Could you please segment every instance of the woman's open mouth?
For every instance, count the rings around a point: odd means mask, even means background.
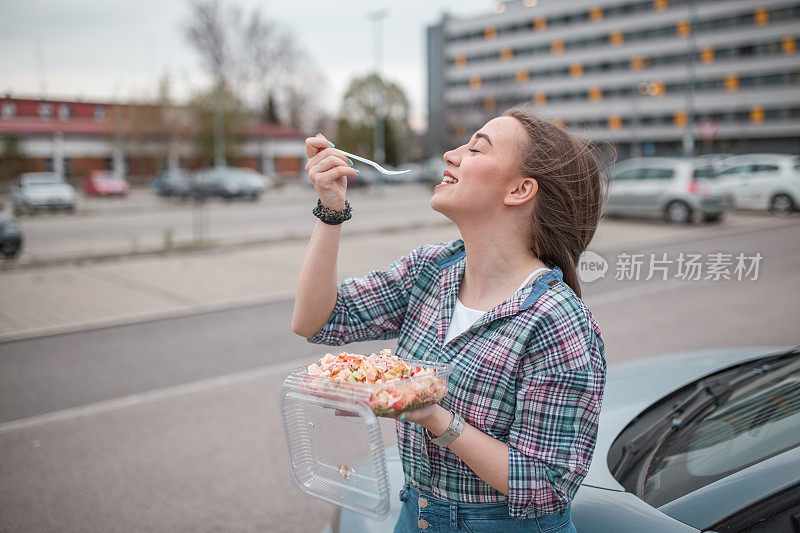
[[[454,184],[458,182],[458,179],[453,176],[447,171],[445,171],[443,177],[441,184]]]

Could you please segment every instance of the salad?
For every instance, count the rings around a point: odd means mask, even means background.
[[[364,388],[370,392],[368,403],[373,412],[378,416],[388,416],[393,417],[403,412],[419,408],[438,402],[447,394],[447,377],[432,366],[425,366],[413,364],[422,361],[409,361],[392,354],[390,349],[384,349],[378,354],[367,355],[343,352],[336,355],[328,353],[318,362],[308,366],[307,373],[311,376],[344,382],[354,388]]]

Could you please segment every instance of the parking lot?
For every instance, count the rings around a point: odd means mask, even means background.
[[[211,251],[139,255],[105,261],[70,262],[0,271],[0,298],[5,302],[0,319],[0,445],[4,451],[0,466],[7,490],[0,492],[0,530],[210,531],[318,531],[334,508],[301,492],[291,480],[279,413],[279,389],[285,373],[318,357],[325,348],[308,344],[288,331],[296,272],[313,219],[309,213],[314,194],[298,187],[254,204],[211,204],[212,220],[240,217],[238,238],[271,224],[296,230],[294,238],[251,245],[223,246]],[[608,264],[603,278],[583,283],[584,297],[603,331],[609,363],[663,352],[725,346],[797,344],[795,317],[800,309],[795,296],[800,290],[798,232],[800,216],[782,217],[746,212],[730,214],[722,223],[685,226],[642,220],[604,220],[589,248]],[[351,198],[356,215],[345,228],[340,257],[340,278],[382,267],[419,244],[456,238],[456,229],[428,210],[424,187],[357,191]],[[728,279],[683,279],[676,276],[677,257],[692,252],[709,262],[714,254],[761,256],[759,271],[737,279],[732,264]],[[152,209],[153,217],[187,217],[190,206],[152,204],[143,192],[138,209]],[[87,226],[108,226],[114,217],[105,202],[73,219]],[[44,236],[71,218],[56,215],[23,219],[23,228],[37,227]],[[650,256],[671,261],[668,276],[648,275]],[[631,255],[644,260],[638,280],[629,275],[624,266]],[[394,346],[391,341],[352,346],[363,351]],[[393,422],[383,421],[385,445],[393,443]]]

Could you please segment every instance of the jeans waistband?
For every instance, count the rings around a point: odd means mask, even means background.
[[[406,482],[400,492],[400,500],[404,501],[409,498],[419,505],[420,499],[424,498],[424,508],[419,508],[426,513],[450,518],[451,522],[455,524],[458,518],[467,520],[472,518],[491,519],[510,519],[508,512],[508,505],[506,501],[483,503],[465,503],[441,499],[425,491],[420,490]]]

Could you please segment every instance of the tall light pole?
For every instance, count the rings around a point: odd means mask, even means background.
[[[376,108],[374,129],[373,136],[373,159],[380,164],[385,164],[385,143],[384,126],[385,114],[384,89],[381,74],[382,52],[382,21],[388,14],[388,9],[384,9],[377,11],[368,13],[368,17],[373,23],[373,35],[374,47],[373,49],[374,73],[376,80]]]
[[[213,131],[214,135],[214,166],[218,167],[225,166],[226,162],[225,151],[224,105],[224,93],[225,85],[222,77],[219,77],[216,86],[214,97]]]
[[[695,103],[694,98],[696,78],[695,68],[696,39],[695,35],[697,19],[697,9],[695,0],[689,0],[689,24],[690,28],[688,38],[687,84],[686,99],[686,123],[683,138],[683,151],[684,157],[691,158],[694,154]]]

